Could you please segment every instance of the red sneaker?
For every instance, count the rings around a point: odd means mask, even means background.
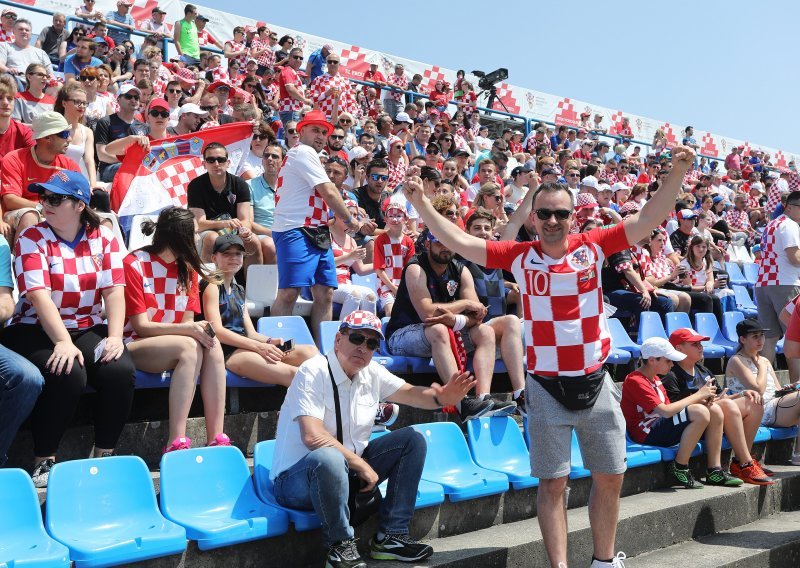
[[[731,475],[737,477],[746,483],[757,485],[769,485],[774,484],[754,461],[751,464],[744,466],[736,462],[732,462],[730,468]]]

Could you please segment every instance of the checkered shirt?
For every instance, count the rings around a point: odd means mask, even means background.
[[[98,229],[88,229],[73,249],[56,236],[45,222],[23,230],[16,243],[14,251],[19,297],[12,320],[12,324],[40,324],[39,316],[27,297],[28,292],[41,289],[48,290],[53,301],[59,311],[62,321],[67,329],[84,329],[103,323],[102,308],[102,291],[117,286],[124,286],[123,255],[118,242],[108,228],[102,226]]]
[[[213,41],[210,33],[205,29],[204,29],[197,32],[198,40],[198,46],[203,47],[209,45],[215,45]]]
[[[200,313],[198,275],[192,271],[192,282],[191,289],[187,291],[179,287],[177,262],[166,264],[158,257],[143,250],[137,250],[124,257],[124,270],[126,285],[126,314],[128,318],[145,312],[150,321],[156,323],[181,323],[186,312]],[[139,338],[136,334],[129,319],[125,326],[123,334],[125,343]]]
[[[747,208],[750,209],[755,209],[760,207],[760,205],[759,198],[752,196],[748,194],[747,199]]]
[[[633,200],[628,200],[620,207],[619,212],[620,215],[624,215],[630,212],[637,212],[641,210],[641,205]]]
[[[285,66],[281,72],[279,79],[279,84],[284,81],[288,84],[294,84],[301,94],[305,93],[305,88],[301,78],[291,67]],[[290,112],[294,111],[299,112],[303,106],[303,102],[292,98],[288,93],[284,87],[281,93],[279,112]]]
[[[705,260],[702,261],[702,266],[699,270],[695,268],[685,259],[681,261],[680,266],[685,267],[686,273],[689,277],[692,286],[704,286],[707,281],[707,266]]]
[[[0,29],[0,42],[14,43],[15,37],[13,31],[7,31],[1,28]]]
[[[766,204],[766,211],[771,214],[775,211],[781,200],[781,195],[788,192],[788,183],[783,180],[779,179],[772,184],[768,193],[768,198]]]
[[[346,112],[351,114],[354,113],[357,107],[355,96],[348,80],[340,75],[333,76],[326,73],[318,77],[311,83],[310,92],[311,98],[318,109],[323,111],[330,121],[333,109],[334,99],[331,95],[325,96],[327,90],[335,86],[340,89],[339,101],[339,113]]]
[[[683,184],[694,184],[700,177],[701,171],[694,169],[686,173],[684,177]]]
[[[321,182],[330,182],[320,163],[317,154],[310,146],[299,144],[288,152],[277,178],[273,230],[284,231],[301,226],[316,227],[327,224],[329,217],[327,204],[315,188]]]
[[[230,83],[231,79],[229,74],[227,70],[221,65],[211,70],[212,82],[222,81],[223,82]]]
[[[787,275],[781,275],[778,255],[785,255],[785,249],[795,241],[792,237],[799,231],[797,224],[785,215],[781,215],[767,224],[761,237],[761,251],[757,262],[759,266],[759,273],[755,286],[759,287],[771,285],[797,285],[797,281],[787,281]]]
[[[672,262],[665,254],[663,250],[658,256],[654,257],[644,248],[640,261],[644,277],[651,276],[657,279],[661,279],[669,276],[672,272],[674,266]]]
[[[388,174],[389,178],[387,183],[386,190],[391,192],[404,180],[408,164],[402,159],[395,163],[390,160],[386,161],[388,168]]]
[[[398,75],[395,73],[391,73],[387,78],[387,82],[394,85],[399,88],[406,90],[408,86],[408,79],[403,75]],[[404,93],[392,91],[390,93],[391,98],[398,102],[403,102]]]
[[[231,51],[238,51],[242,49],[246,48],[246,43],[237,42],[230,40],[223,45],[231,47]],[[249,58],[249,50],[245,50],[243,54],[233,57],[239,62],[241,70],[246,66],[247,59]]]
[[[747,232],[751,228],[748,211],[746,210],[741,210],[731,209],[725,212],[725,217],[730,229],[737,231]]]
[[[408,235],[403,235],[399,240],[395,240],[390,237],[388,233],[382,233],[376,238],[375,243],[373,265],[376,269],[380,268],[386,272],[386,276],[391,280],[394,285],[399,287],[402,277],[402,273],[404,268],[415,254],[415,248],[413,240]],[[379,285],[379,295],[388,294],[393,295],[391,291],[381,279]]]
[[[537,148],[541,146],[545,146],[552,149],[552,145],[550,140],[546,135],[542,141],[537,141],[533,135],[528,141],[526,151],[530,153],[535,155]],[[477,136],[477,133],[474,134]]]
[[[800,190],[800,173],[796,172],[791,172],[790,176],[788,180],[789,190],[790,192]]]
[[[266,48],[266,51],[259,56],[257,60],[259,66],[272,67],[275,62],[275,53],[270,46],[268,41],[265,42],[257,38],[252,41],[251,50],[254,52]]]
[[[333,251],[336,271],[337,283],[341,285],[351,284],[351,276],[350,267],[356,260],[355,258],[343,263],[337,259],[355,249],[356,245],[352,238],[346,235],[344,246],[338,243],[335,239],[331,238],[331,247]]]
[[[623,225],[619,224],[609,229],[595,229],[587,233],[567,236],[567,253],[561,259],[553,259],[543,254],[540,242],[517,243],[509,241],[487,242],[487,268],[500,268],[512,271],[522,296],[528,372],[548,376],[581,376],[600,368],[610,352],[611,340],[604,312],[601,272],[603,263],[608,255],[628,248]]]

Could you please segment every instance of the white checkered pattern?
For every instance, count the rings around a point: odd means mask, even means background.
[[[772,214],[780,203],[782,193],[788,193],[788,184],[784,179],[779,179],[774,181],[769,190],[766,205],[766,211],[770,214]]]
[[[643,252],[640,256],[640,263],[644,276],[652,276],[657,279],[665,278],[671,274],[674,265],[664,253],[663,251],[657,256],[654,259],[647,250],[643,248]]]
[[[336,264],[336,271],[337,283],[341,285],[351,284],[351,275],[350,268],[352,264],[356,262],[355,257],[341,264],[338,258],[354,250],[357,246],[354,240],[346,234],[344,246],[340,245],[335,239],[331,238],[331,246]],[[353,202],[356,207],[358,206]]]
[[[761,251],[757,262],[759,266],[759,272],[755,287],[774,285],[796,285],[795,275],[781,274],[780,266],[781,262],[778,255],[783,255],[783,264],[789,264],[785,256],[785,250],[788,246],[792,246],[796,239],[798,228],[796,223],[784,215],[770,221],[765,228],[761,238]]]
[[[425,92],[434,92],[436,82],[440,80],[444,81],[446,80],[446,76],[438,66],[433,66],[429,69],[426,69],[423,73],[423,81],[420,86],[425,89]]]
[[[402,277],[403,269],[415,254],[415,248],[413,240],[405,234],[400,240],[393,240],[387,233],[382,233],[375,239],[373,266],[377,269],[383,269],[394,285],[399,287]],[[394,295],[382,280],[379,283],[379,295],[390,294],[394,299]]]
[[[269,45],[269,41],[264,42],[257,37],[253,41],[251,47],[251,51],[255,52],[266,47],[266,51],[261,54],[257,59],[258,65],[272,67],[275,62],[275,53]]]
[[[751,226],[747,210],[741,210],[731,209],[725,212],[725,218],[730,229],[741,232],[748,232]]]
[[[214,45],[211,34],[205,29],[198,31],[198,46],[203,47],[209,45]]]
[[[386,161],[388,168],[388,174],[389,178],[387,183],[386,190],[391,192],[404,180],[408,164],[401,158],[396,164],[390,160]]]
[[[393,84],[401,89],[406,90],[408,86],[408,80],[404,75],[400,76],[395,73],[390,73],[387,78],[387,82]],[[403,93],[391,91],[390,96],[396,101],[402,103],[404,95]]]
[[[126,317],[146,313],[151,322],[160,323],[181,323],[186,312],[200,313],[198,276],[195,272],[191,273],[191,289],[187,291],[181,288],[178,283],[178,272],[177,261],[166,265],[156,256],[139,249],[124,258],[124,270],[126,285]],[[123,335],[126,342],[138,339],[131,323],[127,320]]]
[[[562,98],[557,105],[557,112],[554,120],[557,125],[562,125],[577,126],[581,123],[578,114],[575,110],[573,104],[569,98]]]
[[[342,321],[342,325],[352,329],[365,329],[372,330],[378,333],[382,336],[383,334],[380,320],[374,313],[362,310],[357,310],[352,312]]]
[[[686,269],[686,273],[689,277],[692,286],[704,286],[707,281],[706,263],[704,259],[702,262],[702,266],[699,270],[695,268],[688,262],[687,258],[681,261],[680,266],[682,266]]]
[[[195,156],[172,161],[163,166],[156,172],[156,176],[163,188],[167,190],[175,206],[182,207],[186,207],[187,201],[187,189],[189,182],[206,172],[200,157]]]
[[[505,83],[501,83],[496,86],[498,95],[498,100],[503,102],[507,106],[509,113],[516,114],[520,112],[520,108],[515,97],[514,97],[510,86]],[[495,108],[504,111],[499,102],[495,102]]]
[[[7,31],[1,28],[0,29],[0,42],[2,42],[13,43],[15,38],[13,31]]]
[[[291,98],[283,85],[293,84],[302,95],[305,91],[304,83],[297,73],[290,66],[285,66],[281,71],[278,81],[280,92],[280,102],[279,112],[287,112],[294,111],[299,112],[303,105],[302,101]]]
[[[227,70],[221,65],[211,70],[212,82],[216,82],[219,81],[231,84],[231,78]]]
[[[38,314],[25,295],[29,292],[41,289],[48,290],[66,328],[71,329],[85,329],[102,323],[102,290],[117,286],[124,286],[123,257],[117,241],[110,230],[103,226],[96,230],[88,229],[74,249],[56,237],[48,225],[42,223],[25,229],[20,235],[14,248],[15,268],[20,298],[12,318],[12,324],[40,324]]]
[[[230,46],[231,51],[238,51],[245,48],[247,46],[243,43],[237,42],[230,40],[225,42],[224,46]],[[243,54],[239,55],[234,58],[239,62],[241,70],[245,68],[246,62],[249,57],[249,50],[246,50]]]
[[[327,91],[333,87],[338,87],[340,92],[339,99],[339,113],[346,112],[351,114],[355,113],[357,107],[355,96],[349,81],[340,75],[332,76],[326,73],[313,80],[310,89],[310,96],[317,108],[325,113],[329,121],[332,115],[334,100],[331,95],[325,96]]]

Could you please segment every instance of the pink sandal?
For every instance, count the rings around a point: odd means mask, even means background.
[[[215,436],[214,440],[207,445],[207,447],[220,446],[231,446],[231,442],[229,437],[224,433],[220,433]]]
[[[167,453],[178,450],[185,450],[191,448],[191,441],[188,437],[182,436],[184,437],[179,437],[172,441],[172,443],[167,446],[163,449],[163,453]]]

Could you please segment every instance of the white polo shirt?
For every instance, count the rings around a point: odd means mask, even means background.
[[[348,379],[334,353],[330,353],[327,357],[322,355],[315,356],[302,364],[288,389],[280,411],[271,474],[272,479],[292,466],[312,451],[302,441],[298,417],[309,416],[322,420],[325,430],[336,438],[336,416],[333,390],[328,369],[329,362],[338,388],[342,417],[342,437],[344,447],[360,456],[367,447],[379,402],[388,398],[406,383],[374,361],[356,374],[352,380]]]

